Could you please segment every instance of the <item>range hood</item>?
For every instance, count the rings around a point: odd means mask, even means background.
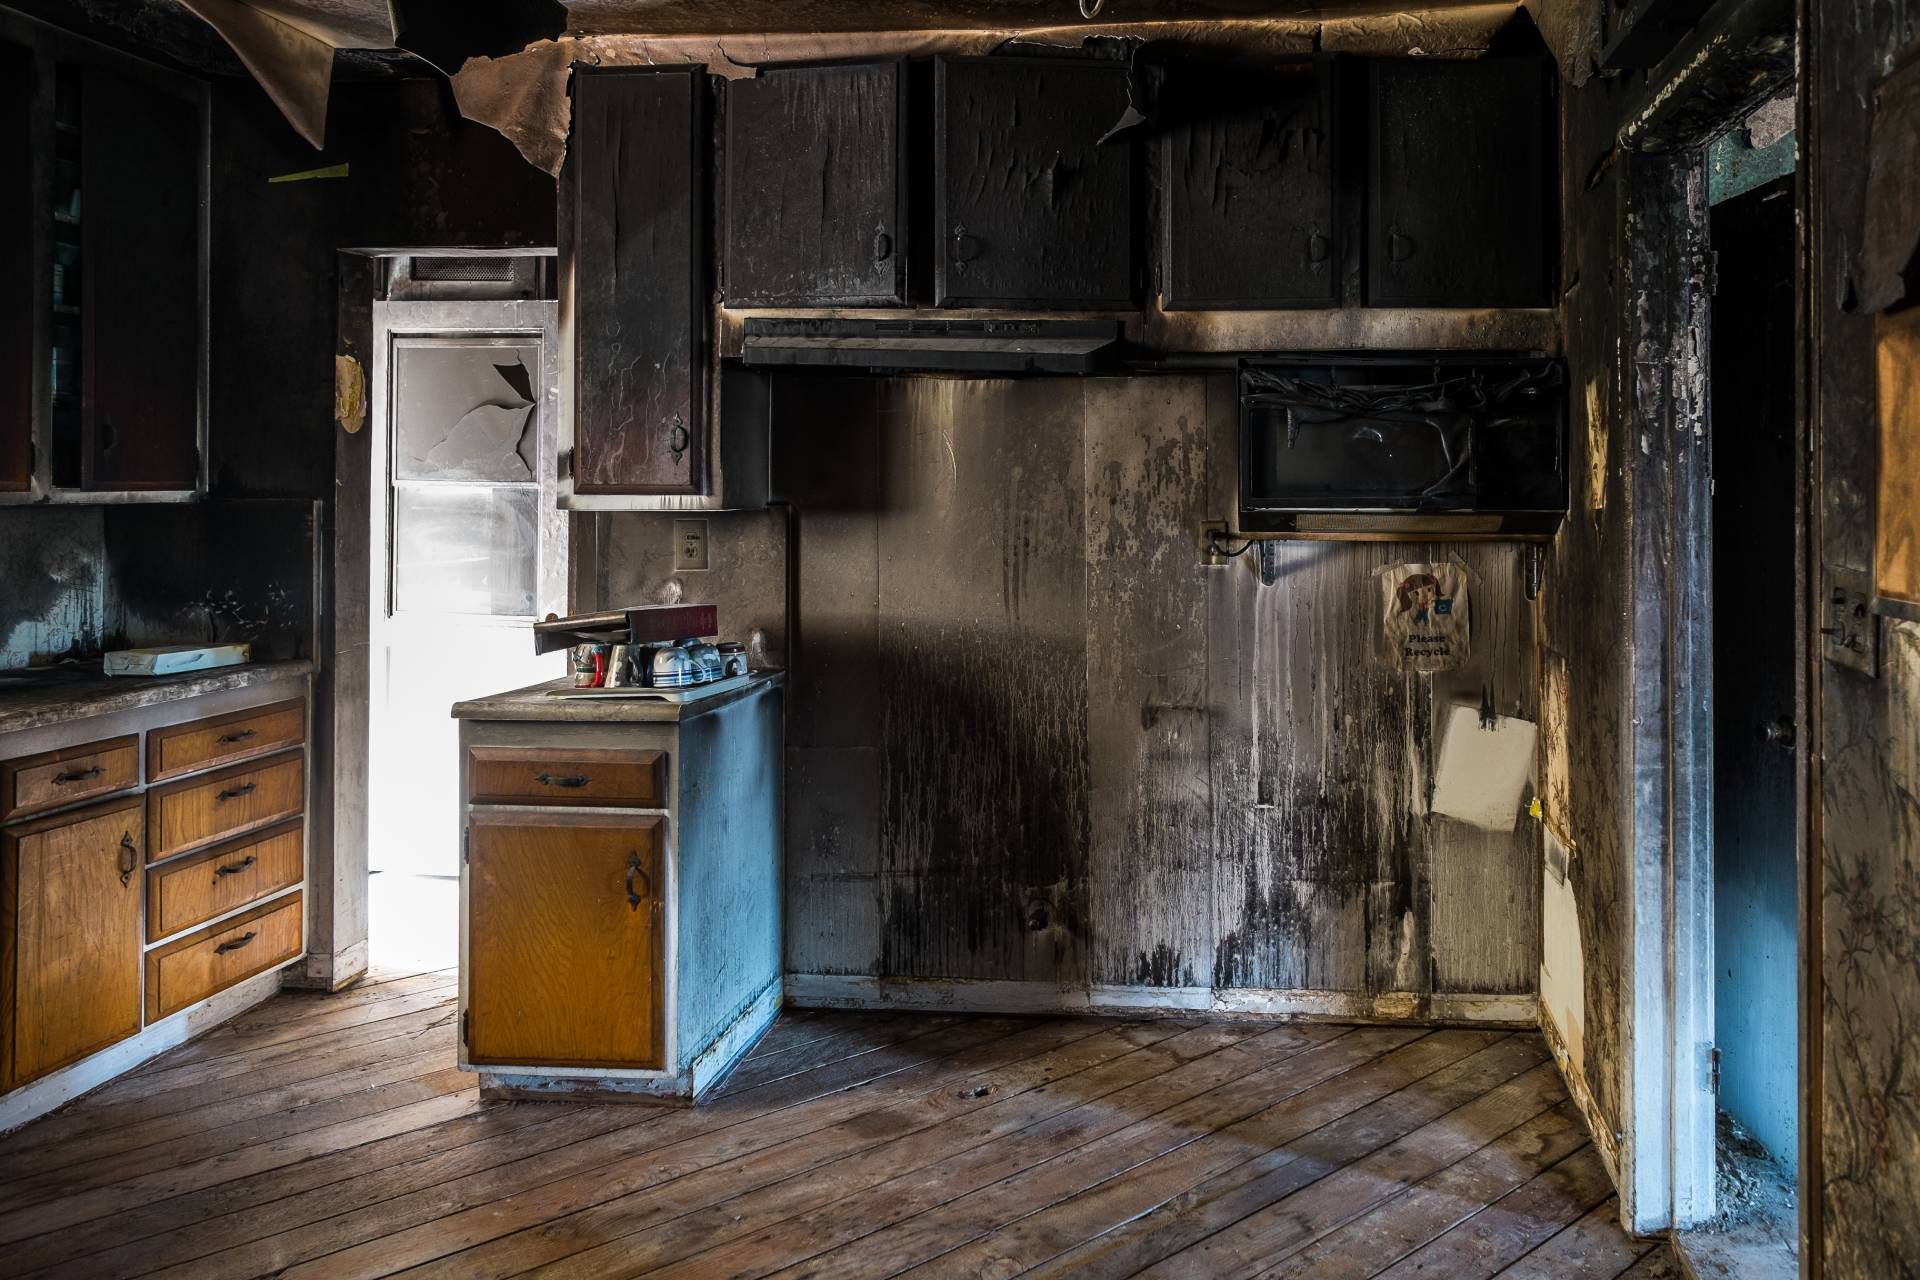
[[[749,318],[745,321],[743,359],[750,366],[820,367],[882,371],[939,371],[999,374],[1016,373],[1088,374],[1099,370],[1103,357],[1122,338],[1120,321],[910,318],[900,319]]]

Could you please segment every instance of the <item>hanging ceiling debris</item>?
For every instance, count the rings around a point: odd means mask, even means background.
[[[501,0],[463,5],[453,22],[430,0],[181,0],[225,37],[298,131],[317,147],[323,144],[327,71],[333,49],[404,49],[449,75],[463,116],[502,132],[535,167],[559,174],[571,117],[568,84],[572,65],[702,65],[727,78],[753,76],[759,66],[796,61],[988,53],[1013,40],[1074,48],[1093,38],[1121,39],[1142,46],[1281,54],[1336,51],[1378,56],[1477,57],[1520,6],[1512,0],[1395,9],[1375,3],[1273,3],[1269,0],[1106,0],[1082,20],[1080,0],[657,0]]]

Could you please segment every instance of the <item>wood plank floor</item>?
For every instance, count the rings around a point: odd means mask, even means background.
[[[0,1141],[0,1274],[67,1277],[438,1276],[912,1276],[1637,1277],[1678,1276],[1668,1249],[1624,1235],[1606,1176],[1539,1036],[1485,1031],[1172,1020],[1051,1019],[798,1012],[784,1015],[709,1104],[696,1109],[547,1103],[481,1104],[472,1077],[455,1071],[452,974],[381,975],[337,996],[287,994]]]

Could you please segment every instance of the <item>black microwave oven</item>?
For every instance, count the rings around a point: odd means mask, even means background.
[[[1536,357],[1442,354],[1274,357],[1243,361],[1240,368],[1239,530],[1246,533],[1359,538],[1550,538],[1568,511],[1567,375],[1562,361]]]

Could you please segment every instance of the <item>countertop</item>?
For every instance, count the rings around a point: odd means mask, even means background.
[[[10,685],[0,679],[0,733],[39,728],[110,713],[141,708],[312,673],[313,662],[305,660],[259,662],[170,676],[109,676],[93,673],[55,678],[24,685]]]
[[[785,682],[785,671],[754,671],[746,685],[690,702],[672,703],[636,698],[566,698],[549,696],[548,690],[569,687],[570,679],[565,677],[527,687],[454,704],[452,714],[455,719],[490,720],[526,720],[601,723],[679,722],[691,719]]]

